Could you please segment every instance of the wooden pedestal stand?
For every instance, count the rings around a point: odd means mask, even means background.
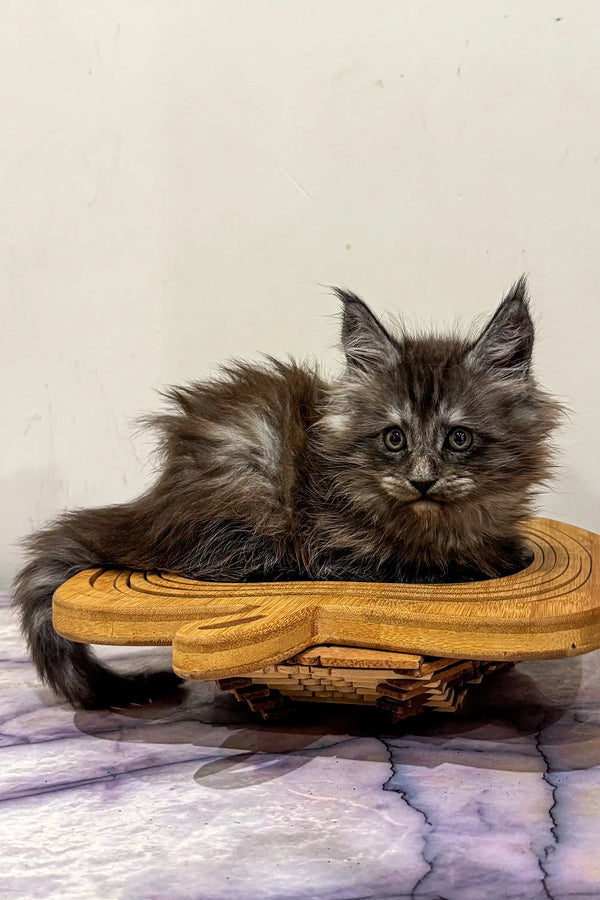
[[[287,714],[288,700],[374,705],[389,711],[394,721],[426,711],[455,712],[462,706],[469,685],[479,684],[486,674],[509,666],[513,663],[464,661],[390,652],[328,646],[318,646],[299,654],[282,664],[271,666],[250,675],[218,679],[217,684],[221,689],[231,691],[238,700],[245,701],[267,721]]]

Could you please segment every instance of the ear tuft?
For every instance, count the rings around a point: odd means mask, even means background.
[[[343,304],[343,312],[341,340],[349,367],[367,371],[389,364],[390,360],[398,357],[398,344],[386,330],[364,302],[354,293],[335,287],[334,292]]]
[[[466,362],[479,369],[494,370],[509,377],[524,377],[529,373],[534,342],[534,327],[529,310],[529,302],[526,278],[522,275],[501,302],[493,316],[466,355]]]

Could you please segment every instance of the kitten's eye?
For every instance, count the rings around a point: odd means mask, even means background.
[[[471,446],[473,438],[472,434],[468,429],[459,426],[450,430],[447,437],[447,443],[451,450],[462,451],[467,449]]]
[[[406,439],[402,430],[397,427],[393,427],[385,431],[383,435],[384,443],[387,449],[393,452],[400,451],[406,447]]]

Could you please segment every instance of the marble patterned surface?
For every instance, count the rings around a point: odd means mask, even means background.
[[[481,900],[600,897],[600,652],[569,660],[522,664],[482,685],[467,716],[413,719],[393,728],[378,711],[305,704],[294,722],[266,727],[234,699],[203,683],[185,687],[178,702],[125,711],[77,712],[54,698],[37,680],[9,609],[9,597],[1,598],[0,769],[1,897],[154,900],[347,900],[418,898]],[[168,658],[168,651],[107,648],[101,652],[123,668]]]

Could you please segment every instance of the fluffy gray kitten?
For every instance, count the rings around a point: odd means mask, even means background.
[[[523,278],[510,291],[478,337],[391,335],[356,295],[337,289],[343,308],[342,341],[347,363],[344,374],[334,383],[326,383],[313,368],[274,361],[263,367],[243,363],[226,369],[221,379],[168,390],[171,410],[150,420],[162,433],[163,466],[155,485],[139,498],[123,505],[71,511],[28,539],[29,562],[17,577],[15,601],[37,670],[44,681],[75,705],[100,707],[148,701],[173,690],[178,680],[171,672],[128,676],[113,673],[98,661],[87,646],[68,641],[52,630],[52,593],[65,580],[87,567],[103,566],[166,570],[202,580],[227,581],[310,579],[437,582],[481,579],[508,574],[528,562],[518,523],[529,514],[533,491],[549,474],[551,452],[547,441],[560,416],[560,405],[537,386],[530,369],[534,332]]]

